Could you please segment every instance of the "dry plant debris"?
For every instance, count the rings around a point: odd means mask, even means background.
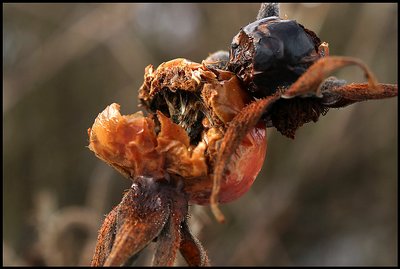
[[[266,152],[266,127],[274,127],[285,136],[294,138],[296,130],[304,124],[311,121],[315,122],[331,108],[343,107],[361,101],[386,98],[397,96],[397,85],[380,84],[366,65],[359,60],[351,57],[329,56],[328,44],[320,40],[315,33],[293,20],[280,19],[278,4],[262,4],[256,21],[242,28],[233,39],[230,52],[219,51],[211,55],[200,64],[181,58],[166,62],[155,68],[151,65],[146,67],[143,83],[139,90],[141,105],[150,113],[146,116],[141,112],[129,115],[120,115],[118,104],[112,104],[99,114],[89,131],[89,148],[101,159],[132,180],[132,187],[126,191],[122,200],[106,217],[100,230],[92,266],[130,265],[149,243],[155,241],[157,245],[152,265],[173,265],[179,250],[189,265],[200,266],[209,265],[208,257],[200,242],[191,233],[188,226],[188,203],[210,205],[217,220],[223,223],[224,217],[218,207],[218,203],[227,203],[240,197],[250,188],[262,166]],[[355,65],[363,70],[368,82],[352,84],[329,76],[336,70],[349,65]]]

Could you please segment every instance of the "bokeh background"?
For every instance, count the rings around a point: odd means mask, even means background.
[[[183,57],[199,62],[214,51],[228,48],[233,37],[240,28],[253,21],[260,4],[9,4],[3,5],[3,265],[88,265],[93,253],[97,231],[106,213],[120,201],[123,192],[131,183],[88,151],[87,128],[91,126],[97,114],[112,102],[120,103],[124,114],[137,112],[137,91],[143,80],[144,68],[149,64],[157,65],[174,58]],[[191,206],[191,228],[204,244],[213,265],[397,265],[398,197],[397,189],[398,165],[398,98],[388,100],[362,102],[343,109],[333,109],[317,123],[307,124],[299,130],[294,141],[284,137],[274,129],[268,129],[268,150],[264,167],[250,191],[237,201],[221,206],[228,223],[221,225],[215,221],[208,207]],[[330,43],[330,54],[359,57],[371,68],[381,82],[398,84],[398,4],[281,4],[281,16],[296,20],[317,33],[321,39]],[[355,67],[347,67],[334,75],[349,81],[364,81],[362,72]],[[152,244],[139,259],[138,264],[151,264]],[[180,257],[176,265],[185,265]]]

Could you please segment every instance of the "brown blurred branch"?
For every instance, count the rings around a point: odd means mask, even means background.
[[[27,94],[34,90],[38,84],[49,79],[71,61],[86,53],[99,44],[105,41],[124,29],[129,23],[131,19],[130,13],[134,7],[128,8],[124,5],[111,5],[106,4],[96,6],[93,11],[84,16],[78,21],[72,24],[64,31],[60,33],[56,33],[40,46],[37,50],[32,52],[29,57],[18,66],[16,68],[11,77],[5,77],[3,84],[4,89],[3,94],[3,113],[5,113],[16,104]],[[46,72],[43,72],[43,68],[46,68]]]

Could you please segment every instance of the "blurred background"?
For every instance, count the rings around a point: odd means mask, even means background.
[[[260,4],[3,4],[3,265],[88,265],[93,254],[97,233],[105,215],[121,200],[123,192],[131,183],[88,151],[87,129],[106,106],[114,102],[120,103],[123,115],[137,111],[137,90],[143,81],[144,69],[148,64],[156,65],[181,56],[199,63],[215,50],[227,49],[240,28],[255,20]],[[388,100],[362,102],[343,109],[333,109],[316,123],[308,123],[298,131],[295,141],[282,136],[274,129],[268,129],[268,150],[264,167],[250,191],[236,201],[221,207],[228,221],[222,225],[215,221],[207,206],[191,206],[191,229],[203,243],[214,265],[397,265],[398,244],[397,214],[398,140],[398,98]],[[296,20],[317,33],[320,39],[329,43],[331,55],[357,56],[370,67],[381,82],[398,84],[398,4],[281,4],[281,16]],[[363,73],[357,67],[347,67],[334,75],[352,82],[364,82]],[[151,264],[152,244],[139,259],[138,264]],[[186,265],[180,257],[176,265]]]

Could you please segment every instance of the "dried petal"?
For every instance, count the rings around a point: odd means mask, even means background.
[[[209,83],[205,84],[202,91],[203,99],[212,112],[223,122],[226,123],[230,122],[234,117],[248,102],[249,104],[250,99],[248,95],[241,87],[240,82],[236,76],[232,76],[232,77],[222,82],[215,83]]]
[[[358,59],[350,57],[329,56],[321,58],[308,68],[306,72],[300,76],[296,82],[291,85],[289,89],[282,94],[282,98],[292,98],[296,96],[308,96],[310,95],[315,96],[322,97],[320,90],[320,86],[324,79],[331,73],[345,66],[356,65],[363,69],[364,73],[368,80],[369,86],[370,89],[374,89],[374,91],[379,91],[379,87],[377,83],[376,78],[366,65]]]
[[[206,71],[201,64],[192,62],[183,58],[179,58],[160,64],[155,71],[152,65],[150,65],[145,69],[144,82],[139,91],[139,99],[146,103],[150,101],[158,92],[165,88],[166,88],[173,92],[181,90],[192,92],[198,91],[203,77],[212,78],[216,76],[210,71]]]
[[[207,175],[207,166],[204,154],[205,148],[205,144],[200,142],[194,149],[189,149],[189,138],[184,129],[178,125],[172,122],[169,118],[165,117],[162,113],[158,112],[157,115],[161,125],[161,130],[157,138],[158,144],[157,150],[165,155],[167,171],[173,174],[177,174],[185,178],[199,177]]]
[[[164,175],[163,164],[164,166],[164,159],[155,149],[157,142],[154,130],[154,122],[149,118],[143,116],[142,111],[131,115],[123,116],[119,113],[120,105],[113,103],[98,115],[89,133],[89,149],[95,152],[96,156],[115,168],[124,175],[131,178],[139,176],[147,176],[155,178],[162,178]]]

